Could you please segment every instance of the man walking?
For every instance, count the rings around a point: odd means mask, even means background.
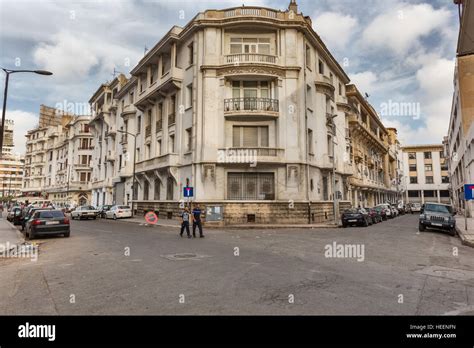
[[[189,209],[186,207],[182,213],[181,215],[182,219],[181,231],[180,232],[180,237],[182,237],[184,230],[185,228],[187,233],[188,238],[192,238],[191,237],[189,226],[189,222],[190,216]]]
[[[202,212],[198,205],[196,205],[192,212],[193,220],[193,236],[195,239],[196,235],[196,227],[198,227],[199,228],[200,238],[204,238],[203,232],[202,229],[201,216]]]

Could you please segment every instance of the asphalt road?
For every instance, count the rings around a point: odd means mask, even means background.
[[[206,230],[204,239],[179,238],[177,228],[147,227],[123,221],[72,221],[71,238],[53,237],[38,239],[40,251],[37,262],[26,259],[0,259],[0,314],[264,314],[360,315],[365,314],[413,315],[434,314],[474,314],[474,249],[461,245],[458,238],[435,232],[417,233],[417,216],[407,215],[366,228],[258,230]],[[343,257],[327,257],[327,247],[353,245],[362,253]]]

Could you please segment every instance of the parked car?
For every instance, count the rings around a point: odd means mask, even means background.
[[[99,214],[101,218],[106,218],[106,212],[110,210],[113,206],[114,205],[103,205],[101,206],[100,206],[98,210],[99,210]]]
[[[52,235],[63,234],[65,238],[70,236],[70,225],[69,218],[65,216],[61,210],[56,210],[52,209],[44,210],[40,209],[33,212],[31,219],[27,223],[25,229],[25,233],[27,238],[31,240],[32,239],[39,235]]]
[[[84,205],[86,206],[81,206],[77,208],[71,212],[71,218],[74,219],[88,219],[93,218],[91,219],[96,219],[99,213],[99,212],[95,207],[88,205]]]
[[[370,217],[373,224],[378,224],[376,223],[382,222],[382,218],[380,213],[374,208],[364,208],[368,213]]]
[[[380,208],[385,210],[385,214],[387,219],[393,218],[394,216],[391,208],[389,204],[385,203],[381,203],[383,204],[380,204],[376,207],[380,207]]]
[[[112,218],[115,220],[118,218],[123,218],[132,217],[132,211],[130,207],[129,206],[121,205],[113,205],[106,213],[106,218]]]
[[[344,228],[351,225],[365,226],[366,228],[371,223],[371,219],[367,211],[363,208],[353,208],[349,209],[345,209],[341,216],[342,225]]]
[[[456,222],[454,217],[455,213],[450,205],[438,203],[425,203],[420,212],[419,223],[419,231],[422,232],[426,230],[426,228],[431,228],[441,230],[448,231],[450,235],[454,236],[456,234],[455,227]]]
[[[31,206],[24,208],[22,213],[21,226],[21,231],[24,231],[26,227],[27,222],[29,221],[34,213],[39,210],[51,210],[51,208],[43,208],[35,207],[31,205]]]
[[[7,220],[11,222],[15,225],[20,225],[21,223],[21,209],[18,205],[18,207],[14,207],[7,215]]]
[[[416,212],[420,212],[421,210],[421,204],[419,203],[411,203],[410,207],[410,211],[412,215],[413,214]]]
[[[389,205],[392,212],[392,216],[395,217],[397,217],[399,215],[399,211],[398,210],[395,206],[396,205]]]
[[[386,209],[380,205],[373,208],[373,209],[377,211],[377,212],[380,216],[382,221],[388,220],[387,219]]]
[[[399,212],[400,215],[404,215],[406,212],[406,206],[401,202],[399,202],[397,206],[397,208]]]

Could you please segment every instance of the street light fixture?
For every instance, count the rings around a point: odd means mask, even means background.
[[[4,130],[5,122],[6,104],[7,98],[9,78],[10,74],[22,72],[29,73],[33,73],[41,75],[46,75],[48,76],[53,74],[52,72],[44,70],[21,70],[7,69],[2,67],[1,69],[5,72],[6,76],[5,81],[4,95],[3,102],[2,121],[1,125],[0,144],[0,159],[3,155]]]
[[[135,188],[136,184],[135,186],[136,181],[135,180],[136,162],[135,158],[136,154],[136,139],[137,135],[127,131],[121,130],[117,130],[117,132],[133,136],[134,140],[133,153],[133,165],[132,184],[132,210],[132,217],[134,216],[134,212]]]

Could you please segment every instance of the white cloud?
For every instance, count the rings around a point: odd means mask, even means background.
[[[374,72],[370,71],[367,71],[359,73],[351,74],[349,76],[351,80],[351,83],[355,84],[356,86],[362,94],[367,93],[371,94],[374,89],[375,83],[377,80],[377,76]]]
[[[377,16],[364,31],[362,37],[362,44],[367,47],[371,47],[384,49],[387,48],[401,55],[407,53],[410,49],[419,45],[421,38],[435,31],[442,32],[444,27],[450,25],[450,15],[449,11],[443,8],[439,9],[434,9],[431,5],[425,4],[409,5],[411,4],[400,4],[394,8],[390,8],[390,10]]]
[[[6,115],[6,119],[13,120],[14,122],[13,132],[15,149],[14,152],[19,153],[25,153],[26,145],[26,138],[25,136],[28,130],[33,129],[38,123],[38,116],[33,113],[20,110],[7,110]]]
[[[326,44],[337,49],[344,49],[354,33],[358,23],[357,19],[351,16],[333,12],[325,12],[315,18],[313,22],[313,27],[317,33],[321,36]]]

